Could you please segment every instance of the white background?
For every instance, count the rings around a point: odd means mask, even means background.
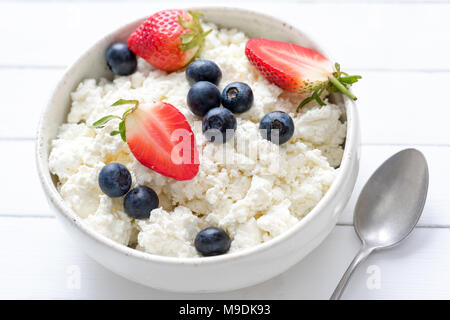
[[[413,146],[426,154],[430,169],[430,184],[428,200],[419,225],[405,243],[388,251],[376,253],[357,270],[343,297],[349,299],[412,299],[450,298],[450,191],[448,186],[450,161],[450,113],[449,109],[450,61],[450,1],[240,1],[236,5],[275,15],[299,27],[327,49],[345,71],[363,75],[363,80],[355,86],[362,123],[362,152],[361,169],[355,192],[338,225],[320,247],[283,275],[257,286],[227,293],[203,295],[174,294],[150,289],[125,280],[100,266],[84,254],[62,229],[47,205],[36,174],[34,159],[34,140],[38,118],[54,85],[68,64],[96,40],[120,25],[163,8],[202,4],[207,2],[105,1],[57,1],[49,2],[27,1],[0,1],[0,258],[0,298],[58,298],[100,298],[195,299],[199,298],[264,299],[327,299],[360,246],[352,225],[352,212],[357,196],[366,180],[379,164],[396,151]],[[368,287],[370,265],[380,271],[381,281],[379,290]],[[74,270],[80,273],[80,288],[69,285]]]

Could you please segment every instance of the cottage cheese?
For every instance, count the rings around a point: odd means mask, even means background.
[[[220,66],[223,76],[219,89],[234,81],[241,81],[251,85],[254,95],[254,105],[248,112],[238,115],[235,137],[223,145],[207,142],[202,133],[200,119],[191,113],[186,104],[186,98],[189,87],[184,71],[168,73],[153,68],[144,61],[139,59],[137,72],[129,76],[116,77],[113,81],[88,79],[82,81],[72,95],[72,106],[66,123],[60,126],[57,138],[53,141],[49,162],[51,172],[58,177],[58,189],[66,204],[78,214],[84,223],[105,236],[125,245],[153,254],[180,257],[198,256],[193,243],[196,234],[205,227],[217,226],[226,230],[232,240],[230,252],[257,245],[278,236],[296,224],[315,206],[328,190],[336,175],[343,153],[342,145],[346,134],[346,123],[341,121],[342,111],[339,106],[331,104],[321,107],[310,104],[297,114],[295,110],[302,97],[286,92],[265,80],[248,62],[244,53],[247,37],[237,30],[218,29],[215,25],[205,24],[204,29],[214,29],[207,39],[200,58],[213,60]],[[94,129],[89,126],[103,116],[113,113],[121,115],[128,106],[110,107],[112,103],[120,99],[138,99],[142,103],[163,100],[177,107],[186,117],[194,131],[200,156],[200,167],[196,177],[188,181],[176,181],[154,172],[140,164],[130,152],[128,146],[118,137],[109,136],[109,132],[117,127],[117,121],[112,121],[103,129]],[[103,194],[98,185],[98,173],[104,165],[112,161],[124,164],[132,172],[133,186],[145,185],[154,189],[159,197],[161,207],[152,211],[148,220],[135,220],[128,217],[123,208],[123,199],[112,199]],[[267,113],[276,110],[288,112],[294,120],[295,130],[293,137],[285,144],[278,146],[262,138],[258,130],[260,119]]]

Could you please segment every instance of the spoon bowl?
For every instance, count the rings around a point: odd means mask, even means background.
[[[365,185],[355,207],[354,222],[355,230],[364,245],[375,249],[391,247],[397,244],[410,234],[419,220],[425,204],[428,185],[428,169],[426,161],[422,153],[414,149],[406,149],[394,155],[379,167]]]
[[[379,167],[370,178],[362,190],[355,207],[354,222],[355,230],[362,243],[362,247],[348,268],[332,295],[330,299],[335,300],[340,298],[351,276],[358,265],[363,261],[374,251],[391,247],[399,243],[409,235],[416,225],[422,213],[426,201],[429,179],[429,174],[426,160],[422,153],[415,149],[405,149],[392,156]]]

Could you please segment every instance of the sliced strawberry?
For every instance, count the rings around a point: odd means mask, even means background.
[[[181,68],[188,64],[200,51],[204,41],[204,37],[210,32],[203,32],[199,19],[200,13],[175,9],[171,9],[158,12],[154,14],[144,21],[128,38],[127,43],[129,49],[155,67],[162,70],[169,71],[173,71]]]
[[[313,50],[298,45],[285,42],[271,40],[258,38],[253,38],[248,41],[246,45],[245,53],[250,63],[258,69],[266,79],[283,89],[288,91],[301,93],[314,92],[312,98],[317,100],[321,105],[320,94],[326,89],[329,91],[340,91],[356,101],[356,97],[349,91],[347,86],[357,81],[361,76],[350,76],[340,72],[338,64],[335,64],[335,71],[331,61],[321,54]]]
[[[328,81],[328,76],[333,73],[333,65],[326,57],[312,50],[297,45],[284,42],[255,38],[248,40],[245,52],[248,59],[267,79],[283,89],[294,92],[309,92],[314,90],[316,86]]]
[[[193,178],[198,173],[199,167],[199,156],[196,148],[195,137],[190,126],[185,117],[179,110],[170,104],[162,102],[158,102],[154,104],[145,106],[140,106],[137,101],[131,100],[119,100],[112,106],[117,105],[134,103],[135,107],[127,110],[121,118],[116,116],[107,116],[94,123],[93,126],[97,128],[102,128],[106,122],[114,118],[119,118],[123,120],[119,125],[119,130],[111,132],[111,135],[120,134],[127,143],[131,151],[137,160],[145,166],[163,175],[179,180],[188,180]]]
[[[197,174],[199,167],[198,153],[195,144],[195,137],[189,124],[183,114],[171,105],[163,102],[159,102],[147,108],[140,107],[126,116],[125,122],[126,132],[126,139],[131,151],[138,161],[147,167],[159,173],[177,180],[188,180],[193,178]]]

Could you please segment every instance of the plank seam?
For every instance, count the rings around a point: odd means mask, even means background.
[[[440,144],[442,143],[433,144],[435,143],[362,143],[361,146],[398,146],[411,147],[415,146],[420,147],[450,147],[450,144],[444,143]]]
[[[12,214],[0,214],[0,219],[4,218],[11,219],[16,219],[14,218],[21,219],[56,219],[56,216],[52,215],[37,215],[39,214],[34,215]],[[426,224],[420,224],[415,227],[415,228],[426,229],[450,229],[450,225],[427,224]],[[336,226],[339,227],[349,227],[353,228],[355,226],[351,223],[337,223]]]
[[[450,0],[421,0],[417,1],[413,0],[380,0],[376,1],[370,0],[348,0],[334,1],[325,1],[319,4],[326,5],[332,5],[337,3],[342,4],[368,4],[372,5],[385,4],[405,5],[428,4],[446,4],[450,3]],[[281,3],[290,4],[318,4],[317,0],[298,0],[294,1],[281,1]],[[38,1],[22,0],[7,0],[3,3],[12,3],[16,4],[17,2],[26,3],[32,2],[36,2]],[[92,0],[89,3],[116,3],[116,1]],[[86,0],[76,1],[60,1],[66,3],[86,3]],[[46,4],[50,4],[54,1],[42,1],[42,0],[38,3]],[[140,3],[145,2],[145,0],[138,0],[134,3]],[[256,2],[259,0],[252,0],[249,2]],[[176,1],[177,4],[180,1]],[[237,1],[231,1],[232,3]]]
[[[432,224],[420,224],[415,226],[415,228],[426,229],[450,229],[450,225],[442,224],[444,225]],[[337,223],[336,226],[347,227],[353,227],[355,226],[351,223]]]
[[[0,69],[40,69],[59,70],[63,70],[68,67],[65,65],[48,65],[44,64],[40,65],[31,65],[11,64],[0,64]]]
[[[36,139],[36,137],[0,137],[0,142],[3,141],[35,141]]]
[[[353,72],[351,73],[366,72],[393,73],[450,73],[450,68],[419,68],[415,69],[411,68],[396,68],[398,69],[390,68],[347,68],[347,70]],[[16,69],[47,70],[65,70],[69,65],[65,65],[27,64],[0,64],[0,70]]]
[[[364,147],[378,146],[383,147],[439,147],[446,148],[450,147],[450,142],[449,144],[443,143],[444,144],[438,143],[436,144],[432,143],[362,143],[361,146]],[[3,136],[5,137],[0,136],[0,142],[5,141],[36,141],[36,137],[29,136],[19,137],[13,137]]]
[[[28,215],[22,214],[0,214],[0,219],[3,218],[7,218],[9,219],[14,218],[21,219],[25,218],[36,219],[53,219],[57,218],[53,215],[48,215],[32,214]]]

